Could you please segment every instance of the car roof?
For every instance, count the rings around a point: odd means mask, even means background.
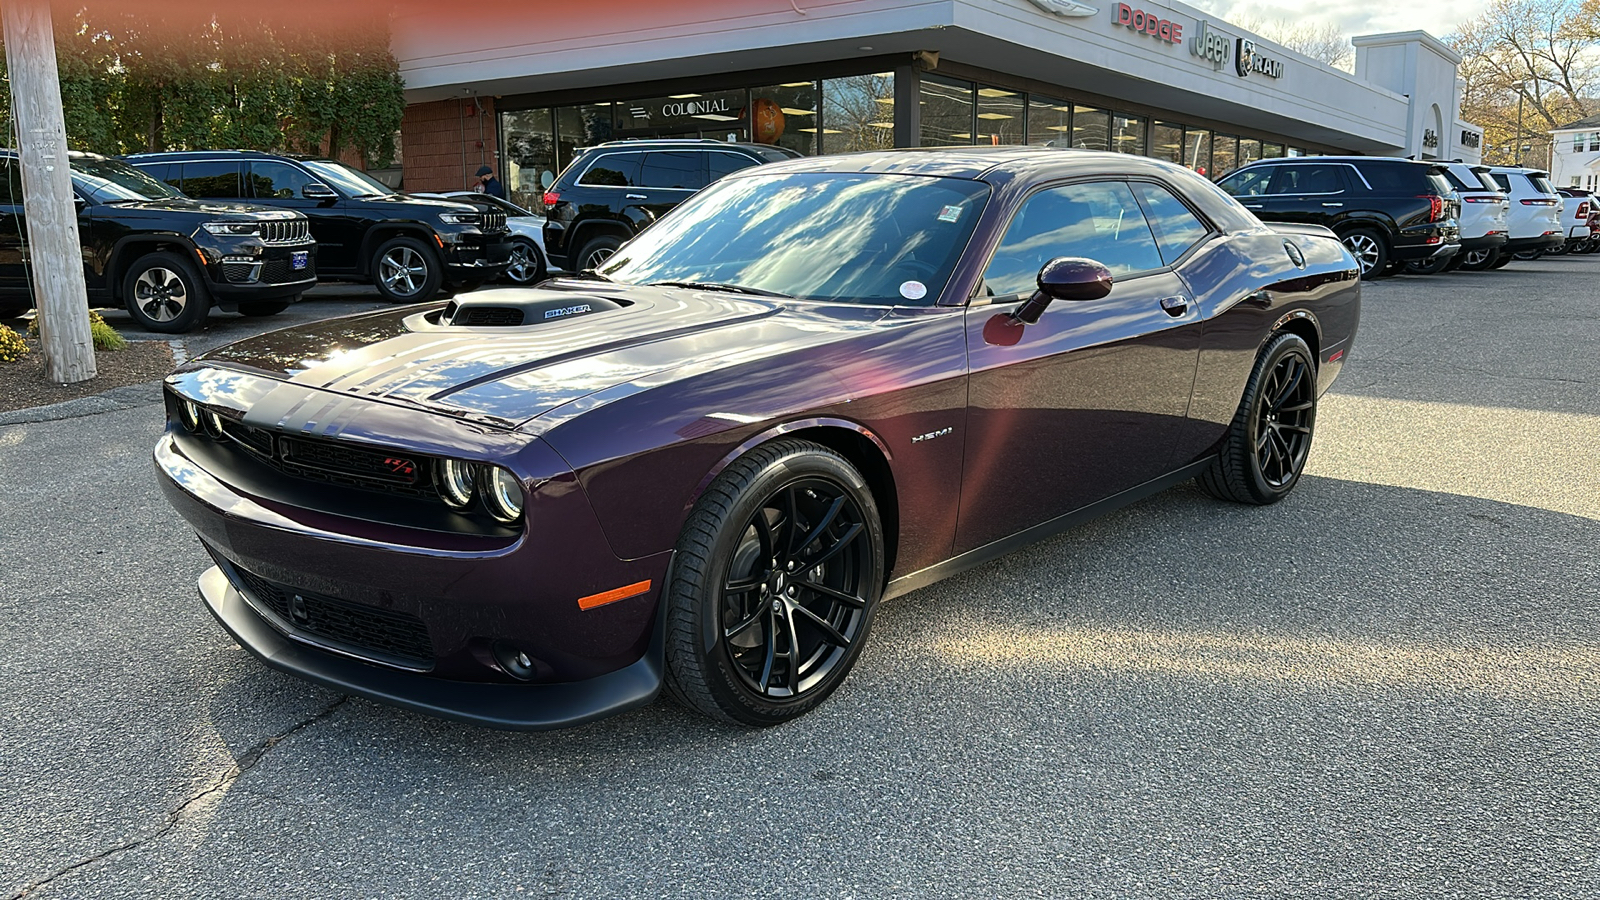
[[[991,173],[1025,175],[1043,169],[1069,176],[1076,174],[1092,175],[1115,171],[1127,173],[1146,171],[1152,173],[1176,170],[1187,172],[1183,167],[1148,157],[1113,152],[1031,146],[906,148],[806,157],[768,163],[763,167],[733,174],[737,176],[753,172],[770,172],[774,170],[852,173],[912,174],[980,180]]]
[[[585,151],[592,150],[621,148],[660,149],[714,149],[737,148],[752,151],[789,150],[780,146],[745,142],[724,141],[711,138],[644,138],[616,140],[588,146],[580,149]]]
[[[1395,157],[1347,155],[1340,156],[1330,155],[1319,155],[1317,156],[1287,157],[1277,157],[1252,161],[1246,166],[1328,162],[1355,163],[1370,163],[1374,162],[1391,163],[1404,163],[1431,167],[1450,165],[1446,160],[1417,160]]]
[[[169,160],[173,159],[194,160],[224,160],[242,158],[283,159],[298,161],[339,162],[328,158],[306,154],[274,153],[256,150],[169,150],[128,154],[122,158],[129,160]]]

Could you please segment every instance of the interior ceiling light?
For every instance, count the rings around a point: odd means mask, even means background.
[[[807,116],[814,115],[816,111],[795,108],[781,107],[780,111],[787,115],[798,116]]]
[[[1009,115],[991,112],[986,112],[984,113],[979,113],[977,118],[991,120],[1003,120],[1013,118],[1013,116]]]
[[[1016,96],[1017,93],[994,88],[980,88],[977,92],[979,96],[991,98],[1006,97]]]
[[[683,93],[685,94],[669,95],[669,99],[686,99],[697,98],[703,95],[696,93]]]
[[[807,82],[798,82],[784,83],[779,85],[780,87],[789,88],[812,87],[814,83],[809,81]]]

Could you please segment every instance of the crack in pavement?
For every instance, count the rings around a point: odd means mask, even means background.
[[[314,715],[299,722],[283,732],[269,737],[247,750],[236,759],[234,765],[213,784],[189,797],[174,809],[166,814],[165,821],[153,832],[78,861],[62,868],[45,877],[26,886],[6,900],[21,900],[41,888],[78,869],[157,840],[175,829],[182,821],[187,810],[196,803],[212,795],[230,788],[246,772],[253,768],[277,744],[330,716],[351,698],[344,694]]]

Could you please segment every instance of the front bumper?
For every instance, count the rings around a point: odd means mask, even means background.
[[[550,684],[494,684],[454,682],[419,674],[387,669],[291,640],[259,614],[217,566],[203,573],[198,582],[200,597],[213,616],[240,645],[268,666],[334,689],[387,704],[469,724],[508,730],[539,730],[575,726],[651,703],[659,694],[662,683],[662,646],[659,633],[644,656],[625,668],[581,682]]]
[[[1515,238],[1509,239],[1502,249],[1509,253],[1527,252],[1539,250],[1546,250],[1561,246],[1565,243],[1565,236],[1558,232],[1537,237]]]
[[[1473,238],[1465,238],[1460,241],[1461,251],[1464,253],[1502,247],[1508,242],[1508,236],[1503,232],[1498,232]]]
[[[210,292],[215,299],[230,303],[279,300],[294,296],[315,286],[317,279],[317,246],[313,240],[298,244],[275,244],[263,246],[258,240],[232,247],[224,246],[203,249]],[[298,253],[305,253],[303,268],[295,269],[292,261]]]
[[[491,281],[503,277],[509,265],[513,244],[508,233],[485,235],[477,233],[469,234],[463,233],[447,239],[443,249],[446,281],[453,283],[468,281]]]
[[[1430,223],[1404,229],[1396,237],[1390,256],[1398,262],[1427,260],[1454,255],[1461,250],[1460,229],[1453,223]]]

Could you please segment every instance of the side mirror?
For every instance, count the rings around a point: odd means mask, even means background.
[[[335,191],[323,184],[314,182],[303,185],[301,192],[302,198],[321,201],[338,199],[338,195]]]
[[[1102,299],[1110,293],[1113,285],[1113,277],[1108,268],[1096,261],[1082,258],[1058,257],[1047,262],[1041,269],[1037,277],[1038,291],[1013,313],[1011,318],[1021,323],[1034,324],[1053,300],[1084,301]]]
[[[87,203],[83,197],[74,195],[73,200],[75,209],[80,213],[86,209]]]

